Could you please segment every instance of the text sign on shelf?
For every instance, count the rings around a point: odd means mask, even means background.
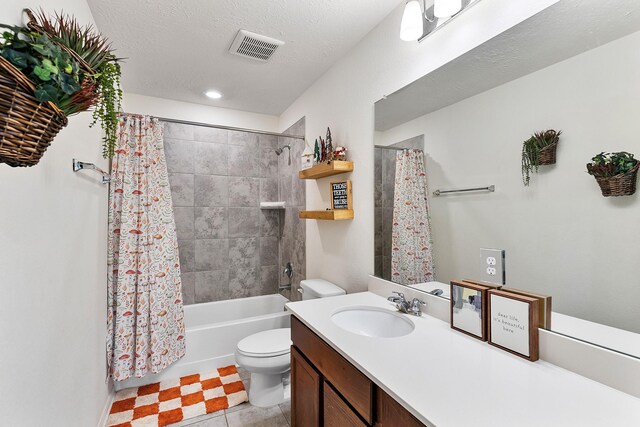
[[[336,182],[332,182],[330,186],[331,190],[332,209],[337,210],[348,210],[352,209],[352,196],[351,181],[347,180],[347,181]]]

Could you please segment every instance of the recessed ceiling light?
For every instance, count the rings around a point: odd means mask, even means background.
[[[219,92],[214,90],[212,90],[205,92],[205,94],[208,97],[212,99],[218,99],[222,98],[223,94]]]

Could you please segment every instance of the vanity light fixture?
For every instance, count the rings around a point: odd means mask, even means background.
[[[220,91],[212,90],[208,90],[210,91],[206,91],[205,94],[208,98],[215,99],[219,99],[223,97],[222,93],[218,92]]]
[[[434,0],[434,15],[439,18],[443,18],[452,16],[459,12],[462,8],[462,0]]]
[[[470,6],[479,3],[480,0],[433,0],[431,6],[427,7],[427,0],[423,0],[421,6],[419,0],[407,0],[403,14],[400,31],[400,38],[404,41],[421,41],[438,28],[443,26]]]

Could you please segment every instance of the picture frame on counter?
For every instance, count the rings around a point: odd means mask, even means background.
[[[454,280],[450,282],[450,322],[451,328],[483,341],[487,341],[487,298],[488,292],[492,287],[470,282]]]
[[[537,298],[527,296],[501,290],[488,290],[488,334],[488,340],[489,344],[531,361],[539,360],[539,302]]]
[[[535,293],[519,289],[508,287],[502,287],[501,290],[512,293],[526,296],[534,298],[538,300],[539,323],[539,327],[543,329],[551,330],[552,310],[552,296],[540,294]]]

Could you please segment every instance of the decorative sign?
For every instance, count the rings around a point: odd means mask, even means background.
[[[479,339],[483,341],[487,341],[487,292],[491,287],[475,283],[471,283],[464,281],[453,281],[450,283],[451,289],[451,297],[450,301],[451,313],[450,320],[452,328],[459,331]]]
[[[499,290],[488,290],[489,300],[489,343],[495,346],[532,361],[538,360],[538,328],[539,322],[538,299]]]
[[[503,287],[502,290],[508,292],[515,294],[522,295],[529,297],[534,298],[538,300],[539,321],[539,327],[543,329],[551,330],[552,308],[552,297],[548,295],[537,294],[527,291],[509,287]]]
[[[348,181],[336,182],[331,182],[330,186],[331,190],[331,210],[352,210],[352,192],[351,181],[347,180]]]

